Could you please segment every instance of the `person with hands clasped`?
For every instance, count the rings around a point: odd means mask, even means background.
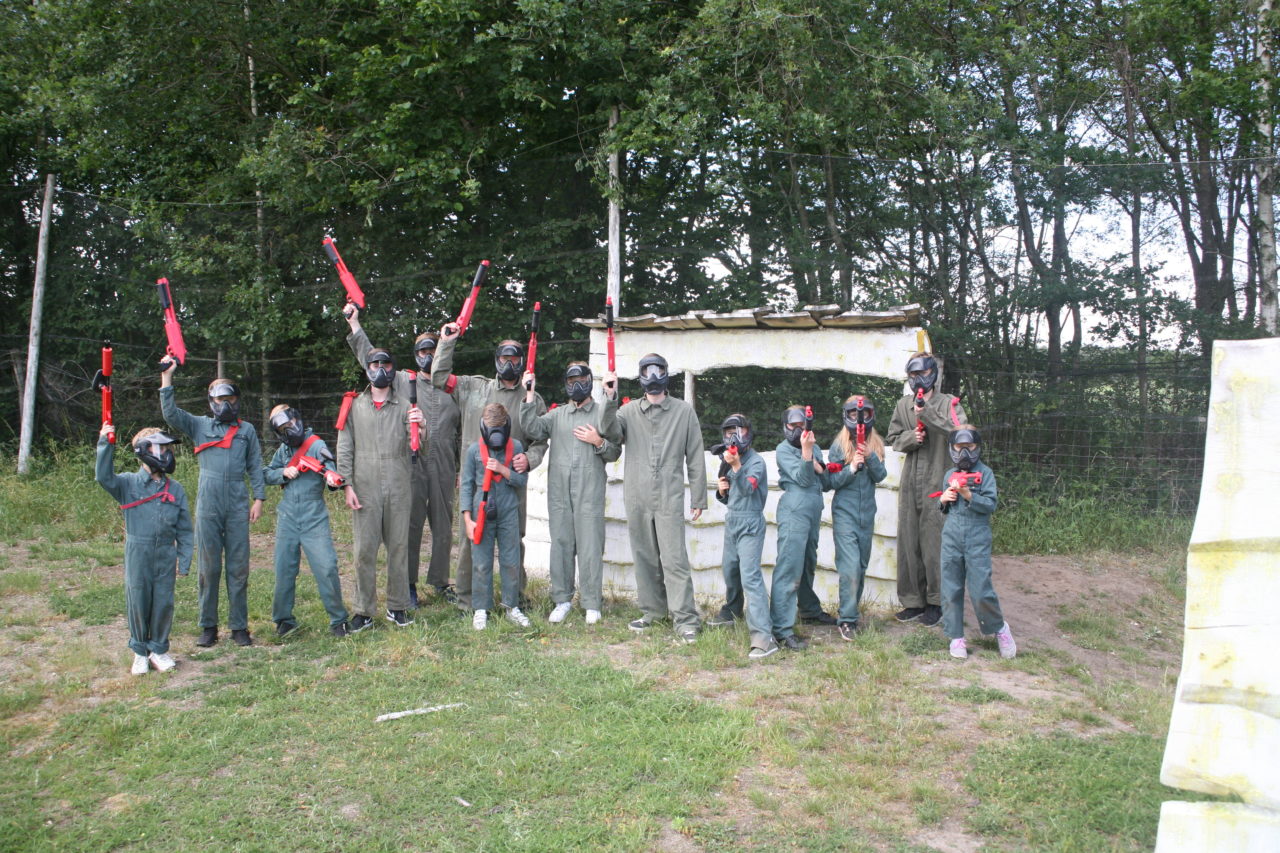
[[[829,454],[828,483],[834,492],[832,502],[833,537],[839,588],[838,630],[843,639],[852,641],[860,627],[859,608],[871,552],[876,505],[876,485],[886,477],[884,441],[874,429],[875,407],[862,395],[852,395],[842,405],[842,426],[833,443]]]
[[[580,606],[586,611],[586,624],[594,624],[601,619],[605,530],[604,507],[607,481],[606,464],[619,458],[621,451],[617,412],[616,375],[605,373],[603,404],[591,397],[593,379],[589,364],[576,360],[567,366],[563,380],[570,403],[539,415],[534,390],[536,384],[535,375],[527,371],[522,378],[526,393],[519,410],[519,420],[526,438],[550,441],[547,485],[548,519],[551,537],[550,574],[551,594],[554,605],[548,621],[560,624],[569,614],[575,589],[574,574],[576,560],[579,577]]]
[[[393,385],[395,374],[394,361],[388,351],[374,347],[367,356],[368,388],[353,400],[343,429],[338,434],[337,472],[345,484],[345,503],[353,512],[354,557],[356,577],[356,595],[349,627],[351,634],[370,628],[377,609],[377,556],[380,545],[386,548],[386,617],[392,624],[403,628],[413,623],[408,585],[407,559],[411,466],[410,430],[418,430],[422,447],[427,440],[422,410],[408,404]]]
[[[921,352],[909,358],[906,369],[911,392],[900,399],[893,411],[886,439],[893,449],[904,453],[898,504],[897,591],[903,609],[895,615],[899,622],[918,621],[925,625],[936,625],[942,616],[939,580],[939,560],[943,519],[928,496],[949,466],[946,438],[951,429],[967,418],[957,398],[937,391],[940,369],[933,355]]]
[[[171,670],[177,665],[167,651],[174,610],[175,574],[188,575],[193,551],[193,528],[184,488],[170,476],[176,464],[171,446],[177,441],[156,428],[143,429],[135,435],[132,444],[134,454],[140,463],[140,471],[116,475],[113,469],[114,445],[107,440],[116,432],[110,423],[103,425],[97,447],[95,479],[121,505],[125,523],[125,597],[130,649],[135,653],[131,670],[133,675],[145,675],[151,666],[162,672]]]
[[[160,402],[164,421],[190,438],[200,469],[196,504],[195,523],[198,554],[199,614],[200,635],[196,645],[207,648],[218,641],[218,600],[224,557],[228,606],[228,623],[234,643],[243,647],[253,644],[248,627],[249,527],[261,517],[265,495],[260,442],[253,424],[239,419],[239,390],[225,378],[217,378],[208,385],[209,416],[192,415],[177,406],[172,380],[178,362],[172,359],[162,363]],[[252,489],[252,503],[245,485],[246,477]]]
[[[468,446],[463,462],[459,500],[465,529],[472,552],[472,575],[473,629],[484,630],[493,601],[493,564],[495,545],[498,553],[502,599],[509,621],[523,628],[531,628],[531,622],[521,609],[518,564],[520,543],[519,522],[520,491],[527,485],[527,473],[515,469],[513,461],[523,450],[522,444],[511,436],[511,420],[505,408],[498,404],[488,404],[481,413],[481,438]]]
[[[950,655],[963,660],[968,654],[964,633],[964,595],[966,587],[982,634],[995,635],[1000,656],[1007,659],[1016,656],[1016,644],[1003,614],[992,583],[992,537],[990,519],[997,506],[997,491],[994,473],[981,459],[981,436],[976,427],[962,423],[949,433],[947,444],[954,467],[941,478],[942,492],[934,492],[944,520],[941,549],[941,587],[944,631],[950,639]]]

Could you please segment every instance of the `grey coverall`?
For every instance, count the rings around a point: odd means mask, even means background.
[[[437,588],[444,588],[449,582],[454,517],[453,506],[458,469],[458,438],[460,410],[453,396],[434,386],[428,373],[416,371],[418,403],[426,420],[426,432],[430,437],[430,447],[421,449],[418,464],[412,466],[408,551],[408,583],[416,586],[419,580],[420,557],[424,524],[429,526],[431,533],[431,553],[426,582]],[[363,369],[372,346],[364,329],[348,334],[347,340]]]
[[[510,478],[494,478],[491,484],[481,538],[478,544],[468,541],[469,550],[473,551],[474,579],[472,598],[475,610],[493,610],[493,562],[495,543],[498,551],[503,606],[510,608],[519,606],[520,589],[517,562],[520,544],[518,514],[521,493],[527,484],[527,473],[516,472],[513,468]],[[483,495],[483,486],[486,470],[481,460],[479,442],[471,442],[464,457],[460,490],[460,502],[464,512],[470,512],[472,520],[479,523],[478,511]],[[512,457],[523,451],[522,444],[512,438]],[[505,449],[498,458],[505,464]]]
[[[816,566],[818,541],[824,502],[821,494],[827,487],[827,475],[814,470],[814,463],[823,464],[822,452],[815,444],[812,460],[804,460],[801,449],[784,440],[775,449],[780,486],[784,490],[777,507],[777,554],[772,582],[770,604],[773,634],[780,640],[793,635],[797,614],[797,598],[805,571],[809,572],[808,590],[812,596],[812,573]]]
[[[478,376],[457,376],[453,395],[461,410],[460,438],[463,450],[480,438],[480,418],[484,407],[492,402],[504,405],[510,417],[512,436],[524,446],[530,471],[539,466],[547,449],[547,441],[529,439],[523,432],[517,413],[526,392],[520,382],[508,389],[497,379]],[[464,547],[460,551],[455,580],[459,608],[468,611],[472,609],[472,549]],[[452,374],[452,362],[457,339],[439,340],[432,368],[432,383],[443,390]],[[525,490],[522,486],[519,490],[519,528],[522,541],[526,529],[527,499]],[[523,594],[526,584],[522,542],[519,564],[520,589]],[[535,392],[535,404],[538,416],[548,411],[543,398]]]
[[[691,404],[665,395],[660,403],[651,403],[646,396],[624,405],[617,414],[627,452],[624,458],[624,501],[635,568],[638,604],[646,620],[655,621],[671,615],[677,634],[700,629],[684,532],[685,471],[688,475],[691,509],[705,510],[708,503],[703,441],[697,416]]]
[[[740,469],[735,473],[731,468],[724,474],[729,483],[729,489],[724,501],[728,507],[724,535],[722,572],[727,586],[731,583],[738,585],[745,596],[744,610],[753,648],[768,648],[773,636],[769,598],[763,579],[761,560],[765,538],[764,508],[768,492],[767,468],[761,454],[748,449],[742,456]]]
[[[992,534],[990,520],[997,506],[997,488],[994,473],[985,463],[978,461],[971,470],[982,475],[982,483],[969,486],[972,498],[967,501],[961,496],[948,507],[941,539],[941,585],[944,631],[952,639],[964,637],[964,593],[967,585],[970,600],[983,634],[994,635],[1003,628],[1005,621],[992,582]],[[947,470],[941,481],[942,490],[956,469]],[[930,500],[936,514],[943,516],[936,508],[941,505],[935,500]]]
[[[937,484],[951,464],[946,438],[956,424],[968,419],[959,403],[952,410],[952,396],[936,392],[927,401],[919,418],[925,425],[925,443],[919,444],[915,440],[916,413],[914,395],[905,395],[896,404],[885,440],[896,450],[905,454],[900,483],[898,515],[897,570],[898,595],[903,608],[922,608],[928,605],[940,605],[939,568],[943,515],[937,511],[937,501],[926,496],[937,490]]]
[[[829,486],[834,492],[832,503],[833,536],[839,587],[838,622],[856,624],[859,620],[859,607],[872,548],[872,540],[876,507],[876,484],[883,480],[887,473],[884,463],[876,453],[866,451],[865,468],[860,472],[846,459],[838,443],[832,445],[828,461],[844,465],[841,471],[828,474]]]
[[[193,529],[185,491],[175,479],[163,475],[156,481],[146,469],[117,475],[113,469],[114,446],[101,436],[96,449],[95,479],[121,506],[146,500],[123,511],[126,535],[124,556],[126,613],[129,631],[129,647],[136,655],[167,654],[174,609],[174,573],[188,575],[193,551]],[[172,498],[151,498],[165,489]]]
[[[332,538],[329,515],[324,496],[325,485],[323,474],[303,470],[292,480],[285,479],[283,472],[297,450],[282,442],[275,454],[263,471],[266,484],[283,486],[283,494],[278,507],[274,564],[276,580],[273,601],[272,619],[277,623],[296,624],[293,613],[301,552],[305,553],[331,626],[347,622],[348,614],[343,603],[336,552]],[[321,462],[326,470],[336,470],[334,459],[323,440],[317,439],[304,454]],[[314,434],[308,427],[305,431],[304,442]]]
[[[368,388],[354,399],[345,427],[338,435],[337,471],[354,490],[362,508],[353,512],[356,582],[355,614],[371,618],[377,611],[377,582],[376,561],[379,545],[385,545],[387,558],[387,610],[397,611],[410,609],[407,570],[407,554],[411,469],[407,400],[400,394],[409,380],[402,374],[397,374],[389,396],[380,409],[375,406]]]
[[[247,589],[249,570],[249,495],[244,482],[248,476],[254,499],[265,500],[261,448],[255,428],[248,421],[238,421],[239,428],[229,448],[210,447],[195,455],[200,467],[195,516],[196,545],[198,552],[199,624],[200,628],[216,628],[218,624],[218,600],[224,553],[228,604],[228,627],[232,630],[248,630]],[[177,406],[173,386],[160,388],[161,411],[165,422],[187,436],[194,446],[223,439],[233,424],[220,423],[210,416],[194,416]]]
[[[621,456],[621,431],[617,424],[618,400],[606,398],[602,404],[588,397],[581,406],[571,402],[538,416],[536,403],[521,403],[519,417],[523,433],[531,439],[550,441],[547,483],[548,518],[551,538],[550,567],[551,596],[555,605],[571,602],[575,589],[574,574],[576,556],[580,579],[581,605],[583,609],[602,610],[603,553],[605,541],[604,505],[607,476],[605,465]],[[595,426],[604,442],[600,448],[576,438],[573,429],[584,425]]]

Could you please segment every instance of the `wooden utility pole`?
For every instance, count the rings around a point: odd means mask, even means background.
[[[40,355],[42,319],[48,260],[48,247],[55,176],[50,172],[46,177],[38,238],[25,378],[17,468],[19,474],[29,474],[31,448],[35,429],[35,406]]]

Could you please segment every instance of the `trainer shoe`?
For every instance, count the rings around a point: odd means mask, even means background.
[[[405,627],[414,624],[414,619],[408,615],[407,611],[403,610],[392,610],[388,609],[386,612],[386,618],[394,624],[400,627]]]
[[[140,655],[135,653],[133,662],[131,668],[131,674],[136,675],[141,675],[146,674],[149,670],[149,661],[147,656]]]
[[[565,602],[557,604],[548,617],[548,621],[552,623],[562,623],[570,612],[572,606],[570,602]]]
[[[371,617],[361,614],[357,614],[350,620],[349,627],[349,633],[353,634],[361,632],[373,626],[373,621]]]
[[[678,639],[682,644],[689,645],[696,643],[698,636],[698,632],[692,628],[678,633]]]
[[[837,624],[837,620],[828,613],[821,610],[818,614],[802,617],[802,624],[819,625],[826,625],[833,626]]]
[[[296,622],[281,621],[276,623],[277,636],[282,639],[297,631],[299,627]]]
[[[447,585],[435,587],[436,596],[444,599],[449,604],[457,605],[458,601],[458,596],[455,587],[451,584],[445,584]]]
[[[938,624],[942,616],[942,608],[938,605],[927,605],[919,618],[919,622],[923,625],[930,627]]]
[[[513,607],[508,609],[507,614],[507,619],[514,624],[522,628],[531,628],[532,624],[528,618],[519,607]]]
[[[646,632],[653,624],[653,622],[642,617],[637,619],[633,620],[628,623],[628,628],[633,631],[641,633]]]
[[[951,640],[949,649],[951,657],[959,659],[966,659],[968,656],[966,640],[962,637]]]
[[[158,672],[166,672],[175,668],[176,662],[168,653],[153,653],[149,655],[150,662]]]
[[[249,631],[246,629],[236,629],[231,631],[232,640],[238,645],[244,647],[253,645],[253,641]]]
[[[996,637],[1000,655],[1005,659],[1011,659],[1015,657],[1017,648],[1009,626],[1006,621],[1001,630],[997,632]]]
[[[848,641],[853,641],[858,631],[858,623],[852,622],[841,622],[838,626],[839,633],[842,639]]]
[[[782,648],[792,651],[805,651],[808,647],[808,642],[798,636],[793,634],[778,641]]]
[[[895,614],[895,619],[899,622],[909,622],[918,620],[925,613],[925,608],[913,607],[907,607]]]
[[[487,610],[475,610],[473,614],[472,623],[473,629],[478,631],[486,629],[487,623]]]
[[[216,627],[205,627],[202,631],[196,643],[197,646],[206,648],[215,645],[218,641],[218,632]]]
[[[409,590],[410,604],[411,609],[417,609],[419,606],[419,602],[416,584],[409,584],[408,586]]]
[[[341,622],[330,627],[331,633],[335,638],[344,638],[350,635],[350,630],[347,622]]]
[[[587,609],[586,614],[585,621],[587,625],[593,625],[599,623],[602,613],[598,610]]]
[[[737,620],[737,616],[731,612],[722,609],[717,614],[706,621],[707,627],[723,627],[732,626]]]
[[[780,645],[771,638],[766,646],[762,648],[758,647],[752,647],[747,655],[751,659],[761,659],[769,656],[779,651]]]

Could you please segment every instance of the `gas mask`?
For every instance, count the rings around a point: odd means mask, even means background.
[[[292,448],[300,447],[305,437],[305,426],[298,412],[292,408],[288,408],[275,414],[270,420],[270,425],[279,439]]]
[[[232,383],[221,382],[214,385],[208,392],[210,410],[213,417],[218,423],[234,423],[238,418],[239,411],[238,404],[239,389]],[[216,400],[217,397],[230,397],[234,399],[220,401]]]
[[[167,445],[176,444],[179,440],[163,433],[155,433],[139,441],[133,448],[135,456],[152,470],[168,474],[172,474],[175,468],[175,457],[173,452]]]
[[[736,448],[739,455],[744,454],[751,447],[752,439],[752,433],[749,419],[745,415],[737,414],[731,414],[721,425],[721,431],[726,449],[730,447]]]
[[[392,383],[394,376],[394,360],[386,350],[372,350],[368,357],[366,374],[372,386],[379,389],[389,387]]]
[[[491,452],[505,450],[510,434],[510,422],[509,420],[498,426],[491,427],[483,423],[481,425],[481,437]]]
[[[911,358],[906,367],[910,386],[913,393],[922,390],[927,393],[933,389],[938,375],[937,362],[932,356],[926,355]],[[911,376],[911,374],[919,372],[921,376]]]
[[[429,337],[421,340],[414,354],[416,364],[421,371],[430,373],[434,357],[434,353],[437,345],[435,340]]]
[[[948,449],[951,460],[960,471],[970,471],[980,459],[982,439],[977,430],[966,428],[951,430],[948,436]],[[955,444],[974,443],[974,448],[956,449]]]
[[[514,381],[519,378],[524,366],[524,360],[523,349],[517,344],[507,342],[499,345],[495,353],[495,365],[498,378],[506,382]]]
[[[866,429],[874,428],[875,418],[875,407],[864,397],[859,396],[844,404],[842,411],[842,423],[853,433],[860,424]]]
[[[801,438],[805,428],[806,417],[804,407],[796,406],[785,410],[783,417],[783,434],[786,441],[798,449],[801,445]]]
[[[582,365],[572,365],[566,370],[565,377],[566,392],[570,399],[576,403],[581,403],[590,396],[592,384],[592,375],[590,369]]]
[[[665,359],[657,355],[650,355],[641,359],[639,369],[639,381],[645,394],[651,394],[658,395],[666,392],[669,383],[668,364]]]

